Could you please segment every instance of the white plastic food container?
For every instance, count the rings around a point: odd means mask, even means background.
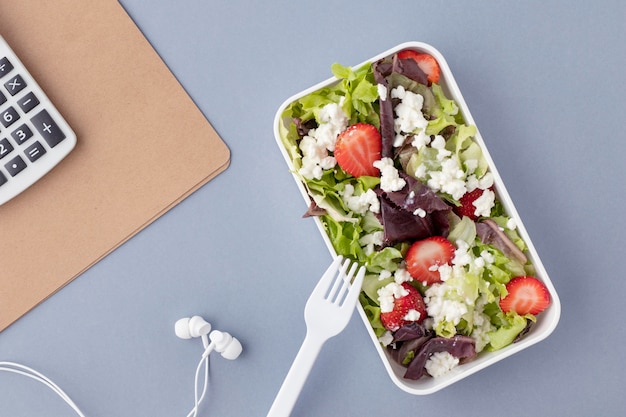
[[[559,321],[561,308],[559,298],[501,179],[477,128],[475,140],[481,147],[485,158],[494,177],[494,185],[499,199],[507,212],[516,222],[519,234],[527,244],[528,250],[526,254],[536,269],[535,276],[544,282],[551,295],[551,305],[544,311],[538,315],[537,322],[528,334],[521,340],[495,352],[483,351],[472,361],[459,365],[445,375],[436,378],[424,377],[418,380],[403,379],[406,368],[398,364],[392,359],[378,340],[361,305],[357,304],[357,309],[366,327],[374,345],[392,381],[401,389],[414,395],[424,395],[433,393],[480,370],[543,340],[552,333]],[[464,117],[466,124],[476,126],[451,72],[443,56],[432,46],[419,42],[407,42],[390,49],[354,67],[357,68],[368,63],[372,63],[405,49],[410,49],[432,55],[438,61],[441,71],[440,84],[447,96],[455,101]],[[337,78],[332,77],[297,94],[286,100],[277,111],[274,123],[275,138],[291,172],[294,172],[294,167],[280,137],[280,125],[283,121],[281,116],[288,105],[306,95],[337,82]],[[332,255],[337,255],[321,222],[316,216],[314,219],[327,246]],[[311,199],[299,177],[293,174],[308,208]]]

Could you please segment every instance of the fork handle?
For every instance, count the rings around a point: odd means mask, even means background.
[[[290,415],[293,408],[322,347],[326,340],[312,336],[308,331],[296,357],[272,405],[267,417],[286,417]]]

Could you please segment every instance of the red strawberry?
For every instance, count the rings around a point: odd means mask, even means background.
[[[438,83],[440,79],[440,68],[438,63],[434,57],[428,54],[422,53],[412,50],[403,50],[398,53],[398,58],[403,59],[408,59],[410,58],[415,60],[422,71],[427,75],[427,78],[430,83]]]
[[[549,292],[545,285],[537,279],[531,276],[520,276],[512,279],[506,286],[508,293],[505,297],[500,299],[500,308],[505,312],[514,311],[521,315],[530,314],[535,315],[546,309],[550,304],[551,300]]]
[[[477,188],[463,195],[459,201],[461,205],[454,208],[454,212],[460,216],[466,216],[475,221],[478,217],[475,213],[477,207],[472,204],[480,197],[481,197],[485,190]]]
[[[435,283],[441,282],[440,274],[436,267],[446,264],[450,264],[454,256],[455,248],[453,244],[445,238],[441,236],[433,236],[422,240],[414,242],[406,253],[405,260],[407,270],[415,280],[426,283],[426,285],[431,285]]]
[[[372,164],[381,159],[382,142],[380,133],[375,126],[364,123],[355,123],[339,134],[335,146],[334,156],[337,162],[342,169],[354,177],[366,176],[378,176],[381,172]]]
[[[382,323],[387,330],[394,331],[398,330],[403,325],[413,321],[422,322],[427,316],[426,307],[422,297],[418,290],[406,282],[401,284],[408,294],[394,300],[394,306],[392,311],[381,313],[380,318]],[[419,318],[416,320],[407,320],[407,314],[412,310],[419,312]]]

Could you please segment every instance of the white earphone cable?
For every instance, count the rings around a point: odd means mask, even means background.
[[[203,399],[206,393],[208,384],[209,364],[209,359],[208,355],[203,355],[197,366],[195,374],[194,387],[194,406],[190,412],[188,413],[187,417],[196,417],[198,413],[199,406]],[[200,396],[198,396],[199,373],[202,368],[204,362],[204,371],[205,369],[204,382],[202,392]]]
[[[65,392],[49,378],[35,370],[24,365],[12,362],[0,362],[0,371],[3,371],[28,377],[43,384],[53,391],[71,407],[79,417],[86,417],[79,408]]]

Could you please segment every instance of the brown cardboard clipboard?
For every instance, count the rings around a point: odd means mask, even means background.
[[[36,0],[0,0],[0,33],[12,47],[76,133],[77,145],[70,155],[42,179],[23,193],[0,207],[0,332],[119,246],[205,183],[227,168],[230,160],[229,149],[168,69],[119,3],[114,0],[58,0],[47,2]]]

